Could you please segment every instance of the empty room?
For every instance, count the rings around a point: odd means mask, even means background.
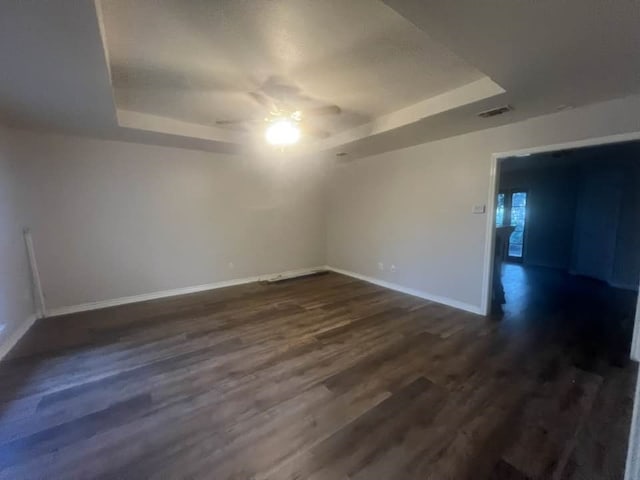
[[[640,310],[640,3],[634,0],[492,1],[455,0],[0,0],[0,479],[505,480],[640,480]]]

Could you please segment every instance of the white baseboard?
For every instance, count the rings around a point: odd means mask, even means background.
[[[470,304],[449,298],[431,294],[423,291],[406,287],[393,283],[367,276],[354,272],[326,265],[325,269],[332,271],[358,279],[390,289],[431,301],[476,314],[481,315],[485,315],[480,306]]]
[[[94,310],[110,307],[139,302],[194,293],[250,283],[278,279],[292,278],[326,270],[322,265],[317,267],[300,269],[271,274],[262,275],[229,280],[194,286],[186,287],[112,299],[69,306],[48,309],[47,313],[47,317],[53,317]]]
[[[258,281],[266,281],[271,282],[290,279],[308,275],[315,273],[322,272],[327,272],[327,266],[319,266],[309,269],[305,269],[293,270],[271,275],[265,276],[260,277]]]
[[[261,281],[292,278],[317,272],[329,270],[397,291],[473,313],[482,315],[483,313],[479,306],[469,304],[445,297],[435,295],[353,272],[325,265],[282,272],[229,280],[194,286],[180,288],[93,302],[49,309],[46,317],[54,317],[122,305],[200,292]],[[33,323],[33,319],[29,325]]]
[[[27,332],[30,329],[37,319],[35,314],[26,318],[0,345],[0,360],[2,360],[9,352]]]

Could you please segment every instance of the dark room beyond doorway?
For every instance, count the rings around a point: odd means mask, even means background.
[[[566,343],[574,345],[580,365],[602,361],[621,363],[628,358],[632,334],[640,270],[640,142],[631,142],[506,158],[501,161],[496,213],[496,261],[494,277],[493,311],[507,323],[526,323],[533,328],[549,328]],[[555,326],[536,324],[536,320],[545,316],[556,318]]]

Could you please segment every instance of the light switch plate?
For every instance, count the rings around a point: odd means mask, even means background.
[[[475,214],[482,214],[486,213],[486,206],[484,205],[474,205],[472,209],[472,213]]]

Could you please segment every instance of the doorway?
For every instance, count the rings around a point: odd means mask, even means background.
[[[507,319],[526,318],[533,311],[537,317],[554,316],[558,335],[570,337],[582,357],[592,360],[599,357],[620,364],[629,356],[640,277],[640,216],[640,140],[613,144],[506,157],[501,161],[495,204],[495,239],[493,312]]]
[[[504,279],[504,312],[498,316],[502,328],[532,331],[539,336],[543,345],[563,349],[575,371],[605,379],[603,385],[624,385],[618,394],[632,397],[638,369],[629,359],[640,360],[640,299],[638,292],[640,277],[640,134],[628,134],[504,154],[494,154],[493,170],[495,177],[487,234],[489,239],[485,259],[485,311],[489,313],[498,288],[491,280]],[[498,225],[507,231],[513,227],[505,220],[508,196],[513,188],[527,192],[521,259],[517,264],[508,254],[508,248],[503,248],[504,262],[498,266],[495,261],[499,243]],[[500,181],[503,173],[519,163],[535,167],[565,166],[565,174],[559,173],[549,184],[556,196],[540,195],[540,187],[532,188],[520,178],[507,185]],[[617,404],[608,429],[596,435],[601,444],[613,444],[612,431],[620,431],[618,440],[622,445],[628,436],[631,414],[630,401],[627,408]],[[633,456],[637,448],[638,428],[632,428],[625,478],[635,478],[638,468]],[[604,167],[617,161],[625,149],[632,153],[627,156],[628,165],[607,173]],[[576,167],[596,161],[599,156],[599,166],[592,163],[589,172],[577,172]],[[542,177],[542,170],[529,169],[527,178]],[[636,392],[634,424],[638,423],[640,406]],[[551,228],[536,228],[542,219]],[[583,470],[588,473],[592,472],[587,461]],[[623,478],[622,470],[615,478]]]

